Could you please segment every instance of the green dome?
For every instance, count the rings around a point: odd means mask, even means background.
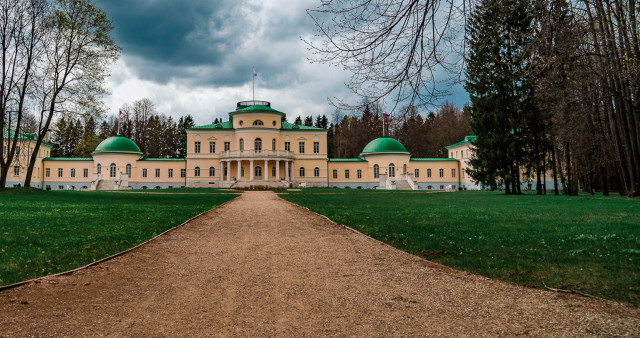
[[[406,154],[408,155],[409,153],[406,149],[401,143],[394,139],[390,138],[382,137],[383,138],[378,138],[368,143],[365,147],[360,155],[370,155],[378,153]]]
[[[142,154],[139,147],[130,139],[122,136],[113,136],[106,139],[99,144],[95,150],[94,154],[97,153],[111,153],[115,152],[120,153],[129,153]]]

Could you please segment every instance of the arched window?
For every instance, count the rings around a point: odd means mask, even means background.
[[[215,166],[214,168],[213,166],[209,168],[209,176],[211,177],[215,176]]]
[[[244,140],[241,138],[239,141],[240,151],[244,151]]]
[[[254,170],[254,173],[256,177],[262,177],[262,170],[261,166],[256,166]]]
[[[403,166],[403,175],[406,175],[407,173],[407,166],[405,163]]]
[[[254,148],[256,152],[261,152],[262,148],[262,140],[260,138],[256,138],[254,144]]]
[[[275,151],[276,149],[276,141],[275,137],[272,141],[272,151]]]
[[[300,173],[299,176],[301,177],[305,177],[305,169],[304,167],[300,167],[299,172]]]
[[[116,176],[116,168],[117,168],[115,163],[111,163],[113,164],[110,164],[110,176],[111,178],[115,178]]]
[[[101,174],[101,164],[97,164],[97,173],[100,174]]]
[[[126,167],[126,174],[130,179],[131,177],[132,168],[131,164],[127,164]]]
[[[195,167],[194,174],[197,177],[201,176],[200,175],[200,167]]]
[[[262,126],[265,124],[260,120],[256,120],[253,122],[253,126]]]
[[[374,174],[374,178],[379,178],[379,165],[377,164],[375,164],[373,168]]]
[[[395,165],[392,163],[390,163],[388,167],[389,169],[389,177],[395,177]]]
[[[315,177],[319,177],[320,171],[319,167],[315,167],[314,170],[314,175]]]

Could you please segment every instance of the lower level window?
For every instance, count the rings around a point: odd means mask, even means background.
[[[336,179],[337,179],[338,173],[338,172],[335,168],[333,171],[333,178]]]
[[[362,170],[358,169],[357,172],[357,178],[360,179],[362,178]]]
[[[345,178],[347,179],[351,178],[349,177],[350,175],[348,174],[350,174],[348,169],[346,169],[345,172]]]
[[[14,166],[14,176],[19,176],[20,168],[19,166]]]
[[[305,177],[305,169],[304,167],[300,167],[299,171],[300,173],[300,177]]]
[[[415,169],[414,172],[414,177],[418,178],[419,176],[419,169]]]

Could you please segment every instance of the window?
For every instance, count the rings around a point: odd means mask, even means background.
[[[71,171],[71,177],[74,178],[75,178],[75,174],[76,172],[75,168],[72,168]]]
[[[16,155],[20,155],[20,149],[21,151],[20,147],[21,146],[16,146]]]
[[[110,163],[110,176],[111,178],[115,178],[116,176],[116,166],[113,162],[111,165]]]
[[[143,169],[142,174],[143,178],[146,178],[147,176],[147,169],[145,169],[147,168]]]
[[[186,169],[182,168],[181,171],[180,176],[181,178],[185,178],[186,176]]]
[[[241,172],[240,176],[243,177],[245,176],[244,167],[241,166]]]
[[[244,139],[241,138],[239,141],[239,143],[240,151],[244,151]]]
[[[428,186],[427,187],[428,190],[432,190],[433,187],[430,185]]]
[[[59,187],[59,190],[64,190],[64,186],[63,185],[59,185],[58,189]]]
[[[395,165],[392,163],[390,163],[388,167],[389,171],[389,177],[395,177]]]
[[[299,142],[299,153],[302,154],[305,152],[305,143],[303,142]]]
[[[276,167],[272,167],[272,177],[275,177],[276,175]]]
[[[432,177],[432,173],[431,169],[427,169],[427,177],[430,178]]]
[[[272,139],[272,151],[275,151],[276,149],[276,139],[274,139],[276,138]]]
[[[347,168],[345,171],[345,178],[347,179],[351,178],[349,176],[349,171]]]
[[[285,142],[285,151],[290,151],[290,142]]]
[[[254,148],[256,152],[261,152],[262,150],[262,140],[260,138],[256,138],[254,142]]]
[[[195,167],[194,174],[197,177],[201,176],[200,175],[200,167]]]
[[[200,153],[200,147],[201,143],[198,141],[196,142],[195,143],[195,153]]]
[[[255,177],[262,177],[262,170],[261,166],[256,166],[254,170]]]
[[[315,167],[314,170],[314,175],[315,177],[319,177],[320,171],[319,167]]]
[[[211,177],[215,176],[215,167],[211,166],[209,169],[209,176]]]
[[[335,168],[333,171],[333,178],[336,179],[337,179],[338,173],[338,172]]]
[[[173,178],[173,169],[171,168],[169,169],[168,170],[168,178]]]
[[[453,152],[450,152],[450,156],[448,157],[453,158],[454,157]]]
[[[20,168],[19,166],[14,166],[14,176],[19,176]]]
[[[439,169],[439,177],[442,177],[440,178],[444,177],[444,169]]]
[[[362,171],[363,170],[359,169],[357,171],[357,178],[360,179],[362,178]]]
[[[215,142],[209,142],[209,152],[211,153],[215,153]]]
[[[374,174],[374,178],[379,178],[379,165],[377,164],[375,164],[373,168]]]
[[[45,177],[50,177],[50,168],[46,168],[45,171]]]
[[[63,170],[62,168],[58,168],[58,177],[62,177],[63,175]]]
[[[230,149],[230,142],[224,142],[224,151],[229,151]]]
[[[456,169],[451,169],[451,175],[454,179],[456,176]]]
[[[142,186],[143,191],[144,190],[148,189],[148,187],[146,186]]]
[[[300,175],[298,176],[302,177],[305,177],[305,169],[304,167],[300,167],[299,171]]]
[[[88,177],[88,169],[86,168],[84,169],[83,170],[83,177],[86,178]]]
[[[414,169],[414,176],[415,178],[419,178],[419,169]]]
[[[155,189],[161,189],[161,187],[159,186],[155,186]]]
[[[132,167],[131,164],[127,164],[126,167],[126,174],[130,179],[131,177],[132,171]]]
[[[253,126],[262,126],[265,124],[260,120],[256,120],[253,122]]]
[[[51,185],[46,185],[46,190],[51,190]]]
[[[405,163],[403,166],[403,175],[406,175],[407,173],[407,166]]]
[[[440,190],[444,190],[444,185],[440,185]]]
[[[97,164],[97,173],[100,174],[101,174],[101,164]]]
[[[158,178],[160,177],[160,170],[161,169],[157,168],[155,170],[155,177]]]
[[[319,142],[314,142],[314,154],[318,154],[319,152]]]

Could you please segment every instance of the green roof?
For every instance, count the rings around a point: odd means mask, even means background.
[[[99,144],[96,148],[93,154],[100,153],[129,153],[142,154],[139,148],[131,139],[121,136],[113,136],[106,139]]]
[[[18,138],[20,140],[26,140],[37,141],[37,139],[36,134],[32,133],[19,133]],[[15,131],[4,127],[3,130],[4,130],[3,137],[5,139],[13,139],[15,136]],[[49,143],[45,142],[40,143],[47,146],[52,147],[53,147],[53,145]]]
[[[365,147],[360,155],[367,155],[381,153],[390,154],[409,154],[405,147],[398,141],[392,138],[382,137],[374,140],[368,143]]]
[[[183,158],[143,158],[138,161],[185,161],[185,159]]]
[[[331,158],[327,160],[330,162],[366,162],[365,160],[358,158]]]
[[[268,106],[262,105],[254,105],[243,108],[236,109],[235,113],[236,112],[270,112],[283,114],[283,113],[272,108]]]
[[[285,122],[282,122],[282,126],[281,129],[284,130],[316,130],[320,131],[320,130],[324,131],[328,129],[315,127],[307,126]]]
[[[477,137],[478,136],[467,136],[466,135],[465,140],[458,142],[452,145],[446,146],[445,148],[447,149],[470,143],[476,141]]]
[[[199,126],[197,126],[190,128],[186,128],[189,129],[233,129],[233,127],[231,121],[226,121],[224,122],[211,124]]]
[[[458,159],[452,158],[411,158],[410,161],[424,162],[428,162],[449,161],[459,161]]]
[[[93,161],[93,158],[73,158],[55,157],[46,157],[48,158],[44,158],[43,161]]]

